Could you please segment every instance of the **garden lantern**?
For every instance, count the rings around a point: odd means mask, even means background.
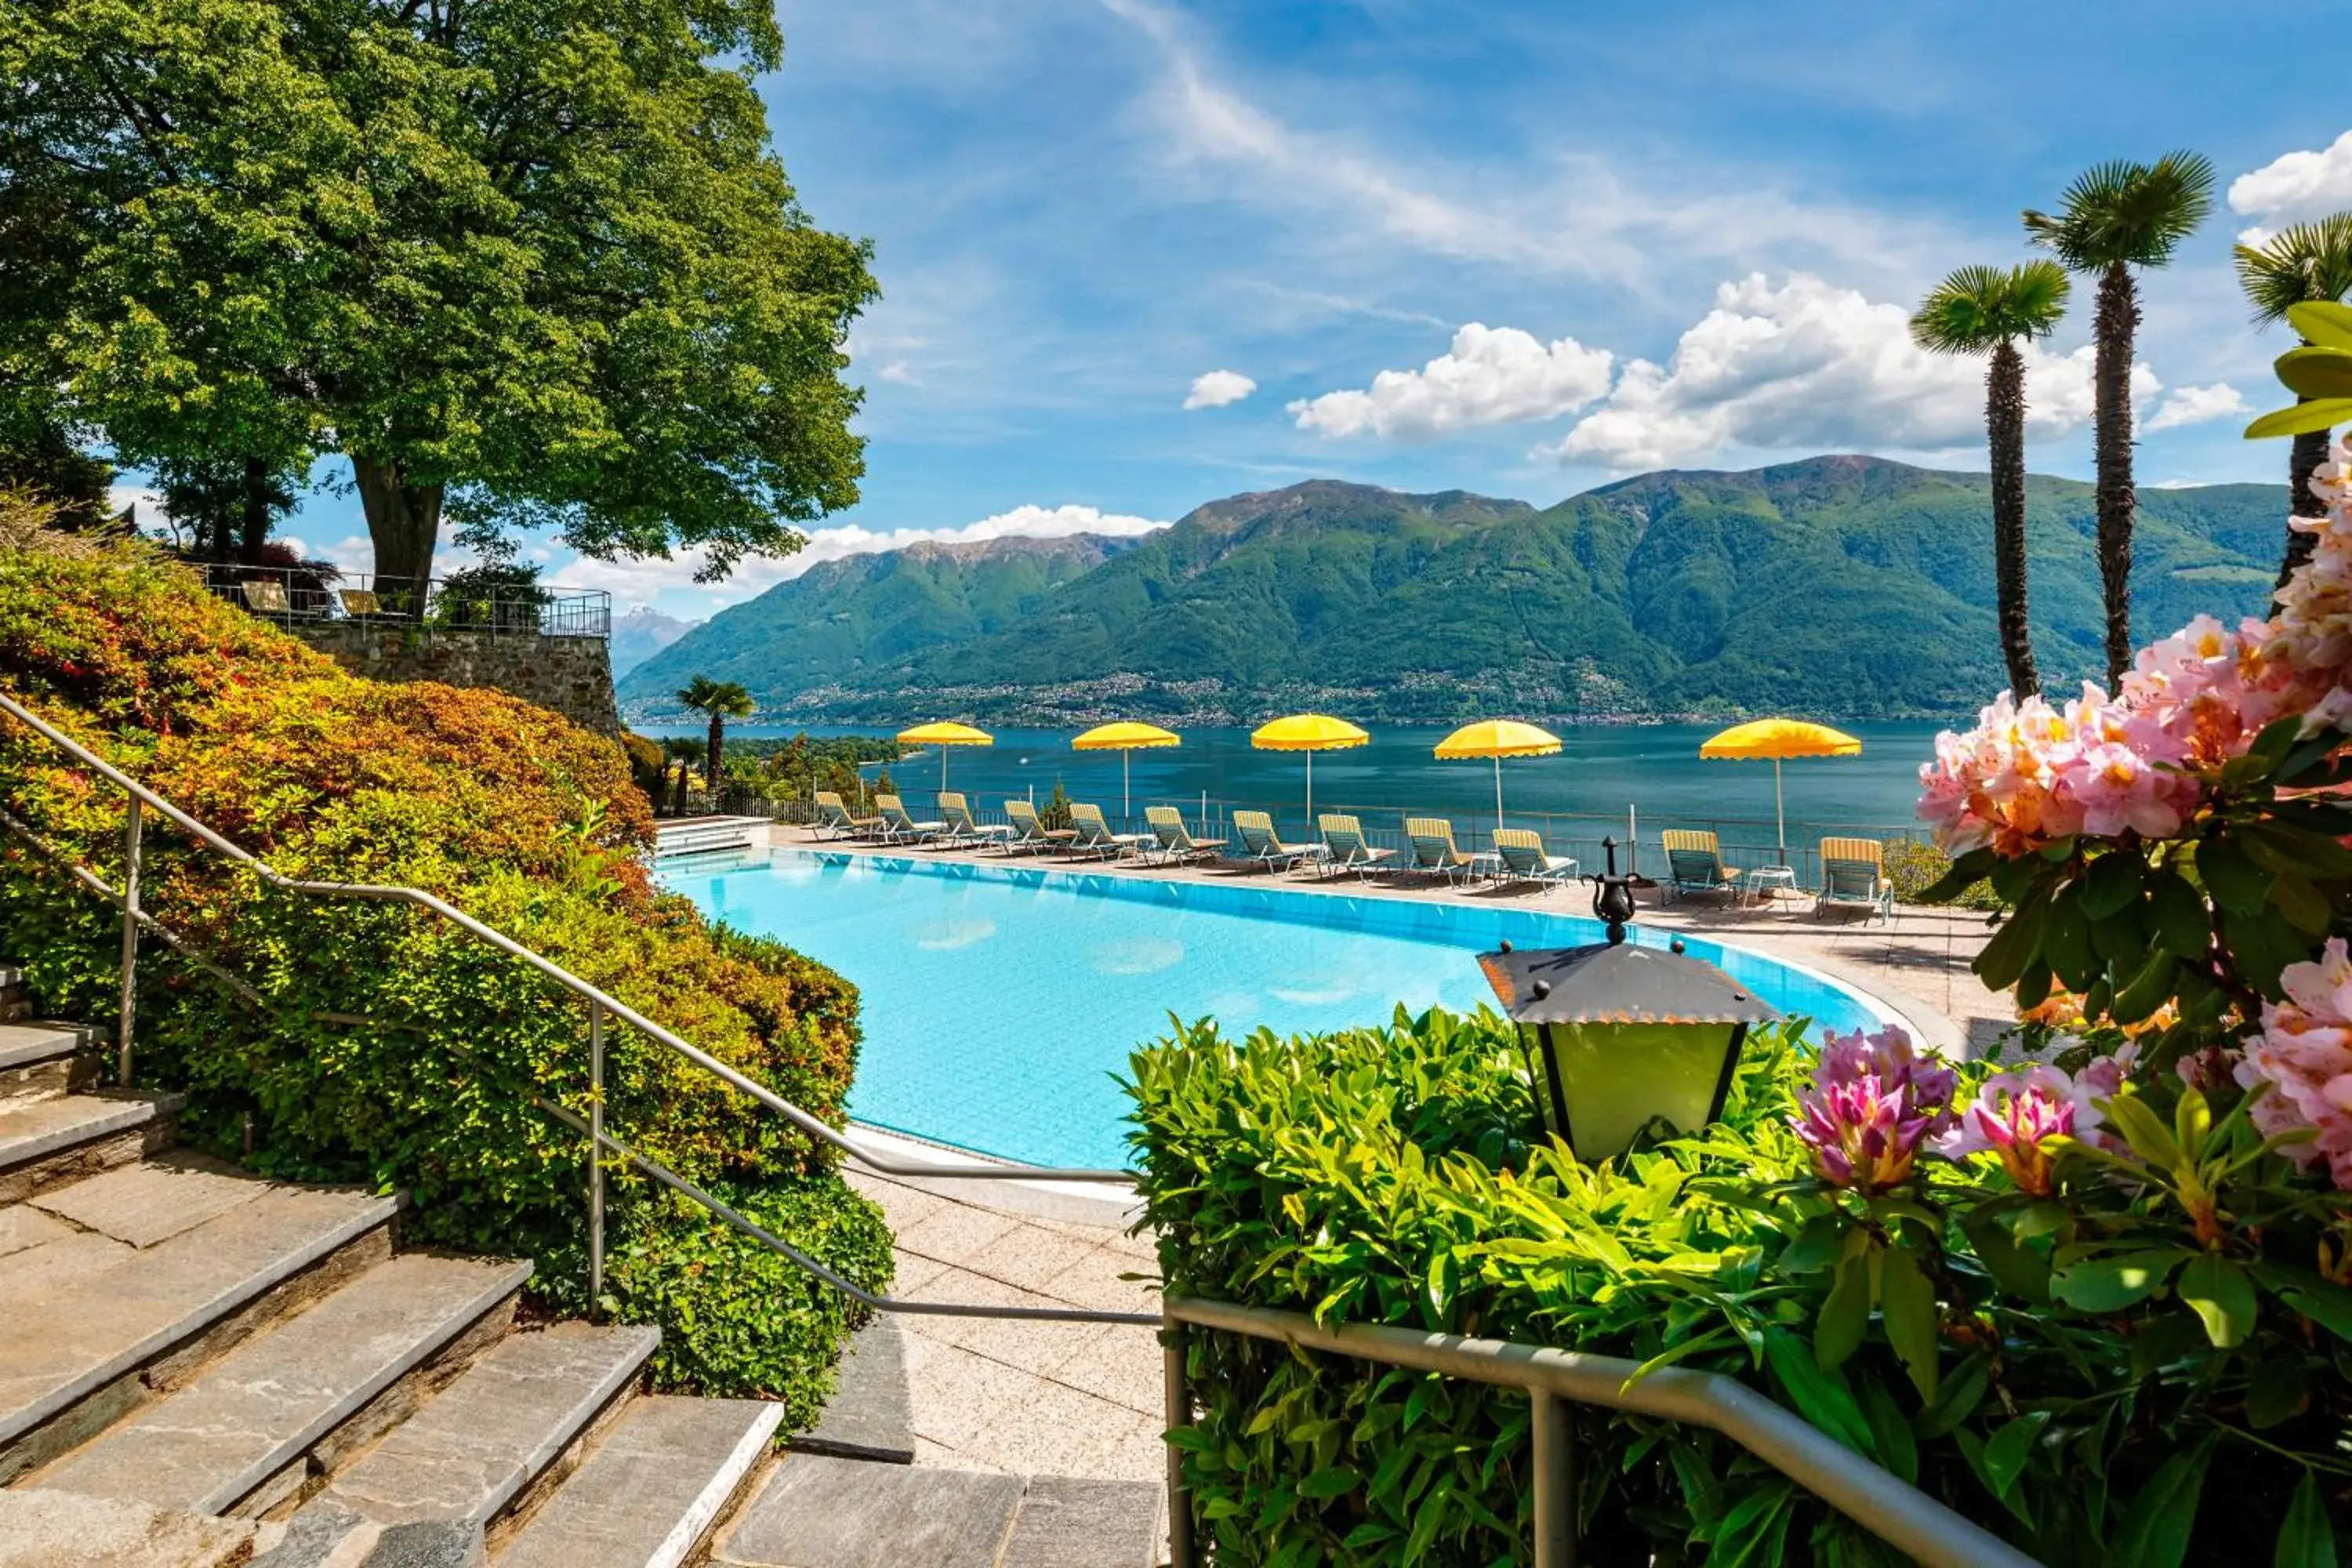
[[[1694,1132],[1720,1115],[1745,1035],[1752,1025],[1780,1016],[1750,990],[1714,965],[1686,955],[1678,939],[1665,951],[1627,942],[1626,927],[1634,911],[1630,878],[1615,872],[1613,839],[1602,841],[1609,872],[1594,878],[1593,914],[1607,924],[1607,942],[1563,950],[1517,951],[1508,944],[1480,957],[1480,965],[1518,1032],[1531,1074],[1540,1128],[1562,1138],[1580,1160],[1596,1161],[1623,1152],[1652,1122],[1664,1121],[1680,1132]]]

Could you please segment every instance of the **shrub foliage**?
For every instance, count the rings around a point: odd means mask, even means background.
[[[0,681],[12,695],[288,875],[328,883],[409,883],[440,895],[798,1103],[835,1120],[857,1057],[856,994],[841,978],[779,945],[715,928],[650,884],[638,856],[651,821],[620,745],[497,692],[366,681],[206,594],[194,577],[131,544],[68,555],[34,542],[0,553]],[[530,1105],[536,1095],[585,1114],[588,1026],[583,1005],[512,959],[411,906],[277,892],[150,818],[143,901],[174,934],[262,995],[257,1008],[152,941],[142,955],[140,1077],[187,1089],[189,1137],[276,1174],[401,1186],[415,1197],[412,1231],[434,1243],[538,1258],[537,1289],[556,1308],[583,1306],[585,1152],[578,1136]],[[607,1310],[668,1330],[661,1367],[680,1385],[782,1394],[808,1415],[847,1320],[842,1300],[798,1288],[747,1243],[615,1171]],[[606,1121],[614,1133],[694,1181],[734,1192],[853,1279],[887,1283],[890,1247],[878,1214],[842,1184],[823,1149],[672,1053],[616,1024],[607,1026]],[[35,991],[51,1009],[98,1021],[113,1016],[118,917],[6,834],[0,840],[0,949],[25,961]],[[0,805],[79,859],[118,876],[124,803],[21,728],[0,721]]]

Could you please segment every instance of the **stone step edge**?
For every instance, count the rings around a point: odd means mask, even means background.
[[[108,1094],[75,1097],[113,1109],[90,1115],[87,1120],[15,1141],[0,1140],[0,1172],[7,1172],[100,1140],[178,1114],[187,1101],[184,1094],[111,1091]],[[11,1113],[0,1110],[0,1120]]]
[[[619,1462],[648,1463],[643,1452],[624,1456],[619,1441],[633,1422],[657,1419],[663,1404],[711,1407],[712,1416],[730,1413],[742,1426],[730,1448],[701,1482],[639,1566],[632,1551],[631,1568],[674,1568],[700,1560],[696,1554],[732,1510],[751,1494],[755,1479],[762,1479],[771,1443],[785,1412],[782,1405],[756,1400],[705,1399],[681,1395],[656,1395],[633,1399],[599,1444],[520,1527],[507,1533],[501,1563],[544,1561],[541,1545],[563,1546],[566,1504],[578,1487],[583,1495],[604,1480],[604,1471]],[[556,1531],[552,1540],[533,1534],[541,1530]]]
[[[103,1039],[101,1032],[92,1026],[49,1019],[25,1019],[11,1021],[0,1019],[0,1071],[46,1064],[95,1048]],[[30,1037],[10,1043],[5,1037],[22,1033]]]

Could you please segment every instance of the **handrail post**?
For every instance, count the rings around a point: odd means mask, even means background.
[[[1577,1486],[1572,1420],[1568,1403],[1555,1393],[1531,1389],[1534,1484],[1534,1568],[1575,1568],[1577,1554]]]
[[[118,1077],[120,1087],[128,1088],[132,1082],[137,946],[139,938],[141,877],[143,847],[143,805],[137,795],[129,795],[127,814],[121,951]]]
[[[590,1103],[589,1259],[589,1285],[587,1317],[596,1318],[604,1283],[604,1184],[603,1167],[604,1092],[604,1020],[603,1005],[592,1000],[589,1007],[591,1100]]]
[[[1182,1450],[1171,1442],[1164,1442],[1166,1460],[1170,1568],[1196,1568],[1197,1560],[1190,1497],[1183,1479]],[[1162,1330],[1164,1391],[1169,1432],[1192,1425],[1191,1403],[1185,1365],[1186,1331],[1182,1323],[1163,1310]]]

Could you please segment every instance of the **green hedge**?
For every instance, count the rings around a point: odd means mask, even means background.
[[[1874,1196],[1827,1187],[1787,1120],[1815,1064],[1801,1036],[1780,1026],[1752,1035],[1719,1126],[1594,1169],[1527,1138],[1533,1112],[1514,1032],[1483,1010],[1311,1038],[1233,1040],[1198,1025],[1134,1056],[1132,1068],[1141,1186],[1170,1291],[1341,1320],[1507,1338],[1734,1374],[2045,1563],[2133,1568],[2330,1562],[2348,1474],[2340,1443],[2352,1403],[2352,1293],[2310,1268],[2343,1257],[2340,1205],[2311,1203],[2243,1122],[2179,1091],[2180,1157],[2204,1170],[2233,1210],[2260,1219],[2228,1247],[2242,1265],[2193,1248],[2168,1178],[2138,1181],[2106,1156],[2068,1152],[2056,1196],[2021,1194],[1986,1157],[1920,1163],[1916,1176]],[[1532,1520],[1528,1402],[1519,1394],[1196,1331],[1187,1351],[1199,1423],[1176,1436],[1203,1537],[1218,1564],[1524,1563]],[[1700,1429],[1587,1409],[1578,1415],[1586,1561],[1672,1564],[1892,1564],[1894,1553],[1728,1441]],[[2222,1312],[2198,1280],[2247,1289]],[[2171,1110],[2160,1079],[2130,1098]]]

